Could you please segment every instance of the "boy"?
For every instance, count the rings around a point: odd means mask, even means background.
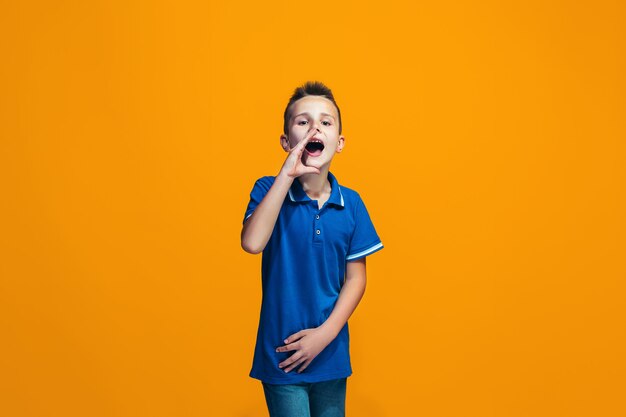
[[[326,416],[345,416],[346,378],[352,374],[349,353],[348,320],[361,299],[366,285],[366,256],[379,250],[383,247],[359,194],[339,184],[329,169],[334,155],[342,151],[344,146],[340,112],[330,89],[320,82],[308,82],[295,90],[284,112],[284,130],[280,138],[281,145],[288,155],[276,177],[266,176],[257,180],[251,192],[241,235],[242,248],[249,253],[262,253],[262,282],[263,296],[251,377],[261,380],[271,417]]]

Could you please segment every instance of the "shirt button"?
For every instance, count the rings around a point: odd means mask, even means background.
[[[318,215],[317,214],[315,218],[318,219],[321,217]]]
[[[322,232],[319,230],[320,229],[316,230],[316,234],[318,235]]]

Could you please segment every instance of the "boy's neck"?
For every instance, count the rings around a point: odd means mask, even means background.
[[[316,198],[326,194],[330,194],[331,190],[331,186],[328,177],[329,167],[324,167],[320,170],[320,174],[304,174],[298,177],[303,189],[308,196],[313,199],[317,199]]]

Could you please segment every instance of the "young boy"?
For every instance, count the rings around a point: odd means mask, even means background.
[[[358,193],[339,184],[329,169],[333,157],[344,149],[340,111],[329,88],[319,82],[308,82],[295,90],[284,112],[284,130],[280,138],[281,145],[288,155],[277,175],[258,178],[251,192],[241,236],[242,249],[250,253],[262,253],[262,283],[263,295],[251,377],[261,380],[271,417],[326,416],[345,416],[346,378],[352,374],[349,352],[348,320],[363,296],[366,284],[366,266],[365,257],[383,248],[363,202]]]

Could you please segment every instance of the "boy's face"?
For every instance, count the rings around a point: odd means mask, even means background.
[[[318,130],[313,136],[303,153],[302,160],[305,165],[315,167],[319,169],[330,164],[336,152],[341,152],[344,145],[344,136],[339,134],[338,115],[336,108],[332,102],[323,96],[305,96],[292,104],[290,112],[290,119],[288,125],[288,135],[281,135],[281,144],[283,148],[287,152],[299,143],[312,128]]]

